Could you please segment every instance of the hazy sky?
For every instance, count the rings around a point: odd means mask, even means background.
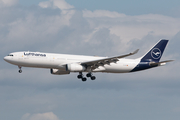
[[[124,1],[118,0],[64,0],[0,0],[0,86],[0,119],[5,120],[111,120],[178,120],[180,117],[180,80],[179,68],[180,64],[179,48],[180,42],[180,1],[176,0],[167,1],[163,0],[135,0],[137,1],[129,0]],[[61,76],[57,76],[51,75],[49,69],[22,68],[24,73],[18,74],[18,67],[7,63],[2,58],[12,52],[29,50],[33,51],[89,55],[108,56],[112,56],[119,55],[131,52],[136,49],[140,49],[139,53],[130,58],[136,58],[141,56],[149,50],[159,39],[170,39],[169,43],[161,60],[176,60],[170,63],[165,66],[140,72],[124,74],[94,73],[97,78],[95,81],[88,80],[87,83],[77,79],[77,73],[73,73],[69,75]]]
[[[173,1],[165,0],[128,0],[124,1],[120,0],[66,0],[66,2],[72,5],[77,9],[82,10],[86,9],[91,10],[99,10],[99,9],[103,10],[107,10],[114,11],[122,13],[129,15],[137,15],[153,13],[154,14],[161,14],[170,16],[179,17],[178,11],[179,12],[180,12],[180,8],[179,7],[180,1],[178,0],[171,0]],[[29,6],[36,5],[40,2],[44,1],[45,0],[20,0],[19,4],[20,3],[22,5]]]

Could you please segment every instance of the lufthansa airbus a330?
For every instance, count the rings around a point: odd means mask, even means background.
[[[51,74],[59,75],[70,74],[70,72],[79,72],[78,79],[82,79],[82,81],[86,81],[88,76],[91,80],[95,80],[97,78],[91,73],[96,72],[117,73],[125,73],[138,71],[147,69],[164,65],[168,62],[174,61],[172,60],[160,61],[161,57],[168,42],[168,40],[164,40],[161,40],[156,44],[143,56],[139,58],[135,59],[125,59],[125,57],[133,55],[137,53],[139,49],[131,53],[119,56],[111,57],[106,57],[84,56],[80,55],[58,54],[51,53],[31,52],[28,51],[24,52],[15,52],[11,53],[7,56],[3,57],[5,61],[14,65],[17,65],[19,68],[19,73],[23,72],[22,71],[22,67],[46,68],[50,69]],[[83,72],[87,73],[85,78],[83,74]]]

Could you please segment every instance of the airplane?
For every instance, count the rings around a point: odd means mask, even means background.
[[[32,52],[28,51],[20,52],[14,52],[4,57],[5,61],[11,64],[16,65],[19,67],[19,73],[22,73],[22,67],[46,68],[50,69],[50,73],[56,75],[64,75],[69,74],[72,72],[79,72],[79,74],[76,78],[83,80],[81,81],[86,81],[88,77],[92,79],[90,80],[94,80],[97,78],[91,73],[95,72],[112,73],[126,73],[139,71],[164,65],[168,62],[174,61],[172,60],[160,61],[162,55],[167,44],[169,40],[167,40],[163,39],[157,42],[146,54],[139,58],[135,59],[126,59],[124,58],[135,54],[140,50],[138,49],[131,53],[123,55],[112,57],[108,57],[86,56],[80,55],[58,54],[52,53]],[[83,74],[83,72],[87,73],[85,78]]]

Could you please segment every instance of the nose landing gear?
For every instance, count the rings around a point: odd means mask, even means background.
[[[21,68],[23,67],[19,66],[18,65],[19,71],[17,72],[22,73],[22,69]]]

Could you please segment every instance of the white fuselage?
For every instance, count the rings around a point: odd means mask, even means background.
[[[126,57],[136,54],[139,50],[140,49],[135,50],[135,51],[128,54],[121,55],[112,57],[108,57],[86,56],[80,55],[58,54],[51,53],[29,52],[30,51],[22,52],[18,52],[10,53],[8,56],[4,57],[4,60],[19,67],[19,73],[22,73],[21,67],[29,67],[42,68],[46,68],[50,69],[50,73],[54,75],[62,75],[69,74],[72,72],[79,72],[78,79],[82,79],[82,81],[86,81],[88,77],[92,80],[94,80],[97,78],[91,73],[96,72],[118,73],[125,73],[139,71],[148,69],[159,66],[164,65],[168,62],[170,62],[173,60],[168,60],[159,62],[163,53],[164,50],[168,42],[168,40],[162,39],[156,44],[143,56],[137,59],[123,59]],[[82,74],[84,73],[82,72],[87,72],[86,76]]]
[[[13,56],[8,56],[4,57],[4,60],[12,64],[23,67],[30,67],[41,68],[58,69],[64,71],[66,71],[66,69],[65,65],[73,63],[78,63],[95,60],[107,58],[105,57],[89,56],[77,55],[59,54],[48,53],[32,52],[15,52],[10,54]],[[119,61],[113,63],[107,64],[103,66],[99,66],[99,67],[93,70],[93,72],[100,72],[119,73],[124,73],[129,72],[135,68],[140,62],[140,59],[118,59]],[[89,71],[85,71],[83,72],[87,72]]]

